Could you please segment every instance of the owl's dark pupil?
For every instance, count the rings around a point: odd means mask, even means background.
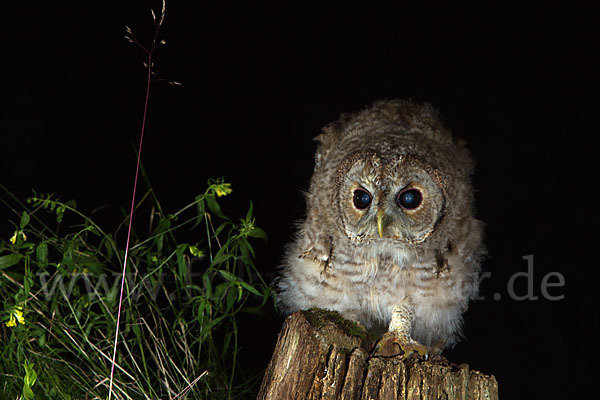
[[[354,200],[354,205],[359,209],[363,209],[367,208],[370,204],[372,199],[371,200],[371,195],[367,192],[363,190],[359,189],[357,189],[354,193],[353,202]]]
[[[416,189],[409,189],[399,194],[397,202],[401,206],[408,209],[413,209],[419,206],[421,202],[422,198],[421,193]]]

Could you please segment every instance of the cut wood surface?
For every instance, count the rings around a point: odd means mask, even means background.
[[[391,357],[371,356],[371,350],[375,342],[374,338],[353,322],[343,319],[339,314],[322,310],[295,312],[287,318],[281,331],[271,360],[264,376],[258,399],[409,399],[413,400],[438,399],[453,400],[457,399],[482,400],[498,400],[498,387],[495,378],[469,369],[467,364],[455,365],[439,355],[429,360],[418,358],[404,359],[400,356]]]

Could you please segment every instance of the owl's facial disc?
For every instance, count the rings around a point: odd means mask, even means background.
[[[356,242],[383,241],[400,242],[414,244],[423,242],[430,236],[443,216],[445,205],[444,190],[427,169],[415,162],[405,165],[400,162],[384,164],[379,162],[359,160],[350,167],[339,189],[340,208],[342,212],[341,227],[349,239]]]

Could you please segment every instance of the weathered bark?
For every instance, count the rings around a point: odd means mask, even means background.
[[[441,399],[498,400],[498,390],[495,378],[470,369],[466,364],[456,365],[439,356],[431,360],[412,358],[406,361],[399,357],[369,357],[375,340],[355,324],[342,318],[338,314],[319,310],[292,313],[286,320],[278,339],[272,359],[266,371],[258,397],[259,400],[274,399],[408,399],[412,400]]]

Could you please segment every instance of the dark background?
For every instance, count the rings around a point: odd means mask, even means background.
[[[312,172],[315,145],[311,139],[342,112],[358,111],[375,100],[396,97],[432,102],[456,135],[467,140],[478,164],[474,178],[479,218],[486,222],[490,257],[482,267],[492,275],[482,283],[481,297],[466,314],[466,340],[445,355],[451,360],[497,376],[501,398],[561,398],[584,394],[581,384],[595,376],[598,326],[598,259],[590,251],[596,244],[596,145],[598,47],[595,10],[575,7],[514,8],[489,5],[466,9],[431,4],[429,8],[370,9],[365,7],[307,5],[286,9],[255,5],[191,6],[191,2],[169,2],[162,36],[168,43],[155,54],[158,76],[184,84],[177,88],[159,81],[153,84],[142,160],[166,211],[176,211],[204,189],[207,178],[223,176],[233,185],[234,193],[222,202],[227,214],[243,216],[252,199],[258,222],[269,234],[268,244],[257,244],[259,268],[271,279],[281,258],[282,249],[292,233],[291,225],[305,213],[301,190],[306,189]],[[24,199],[34,190],[54,193],[63,200],[76,199],[81,210],[88,212],[103,204],[128,208],[136,165],[131,143],[138,143],[145,89],[144,54],[123,38],[125,24],[131,26],[138,38],[147,44],[153,32],[149,7],[159,12],[160,2],[97,1],[4,9],[3,23],[0,128],[1,141],[0,182]],[[256,365],[266,366],[282,321],[274,314],[267,317],[268,323],[246,327],[244,343]],[[534,254],[533,291],[539,300],[516,300],[509,297],[509,280],[516,272],[528,270],[524,256]],[[551,271],[563,274],[566,286],[549,288],[550,295],[565,297],[555,302],[541,297],[542,278]],[[514,293],[527,294],[527,279],[517,278]],[[2,222],[0,234],[11,236],[13,227]]]

